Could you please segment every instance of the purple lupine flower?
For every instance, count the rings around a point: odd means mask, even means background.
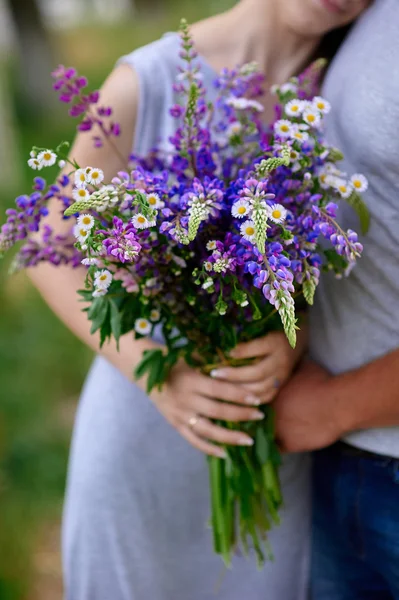
[[[113,217],[113,227],[111,231],[98,232],[107,236],[102,243],[108,255],[118,260],[122,263],[133,262],[136,260],[141,250],[141,246],[137,239],[136,231],[131,222],[126,224],[119,217]]]

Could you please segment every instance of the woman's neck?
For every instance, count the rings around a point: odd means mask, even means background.
[[[219,72],[223,67],[233,68],[240,64],[255,61],[259,64],[260,70],[265,74],[270,85],[283,83],[303,68],[310,59],[321,39],[304,35],[296,32],[285,19],[284,4],[292,0],[242,0],[232,9],[219,15],[196,24],[192,29],[194,41],[200,54]]]

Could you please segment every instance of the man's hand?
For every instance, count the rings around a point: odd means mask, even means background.
[[[276,434],[282,452],[296,452],[309,451],[325,447],[335,442],[343,433],[339,425],[335,401],[331,384],[333,377],[326,371],[315,363],[308,361],[302,365],[298,371],[281,391],[274,404],[276,415]]]

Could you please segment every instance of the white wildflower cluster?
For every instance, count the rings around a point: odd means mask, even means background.
[[[156,225],[156,219],[159,209],[163,208],[165,204],[160,198],[158,194],[154,193],[146,193],[146,199],[151,209],[150,213],[146,216],[141,212],[139,212],[132,217],[131,221],[136,228],[137,229],[147,229]]]
[[[255,100],[242,97],[232,96],[226,100],[226,105],[230,106],[236,110],[246,110],[251,109],[257,112],[262,112],[264,109],[263,105],[259,102]]]
[[[92,228],[94,227],[95,221],[92,215],[88,214],[81,214],[78,218],[77,222],[73,230],[74,235],[80,245],[82,250],[87,250],[87,239],[89,238]]]
[[[28,166],[34,170],[40,170],[44,167],[51,167],[56,163],[57,159],[57,154],[50,150],[43,150],[37,154],[34,150],[30,154],[30,158],[28,161]],[[65,162],[64,165],[59,166],[65,166]]]
[[[103,269],[96,272],[94,278],[94,288],[93,297],[98,297],[106,295],[110,286],[112,282],[113,277],[111,273],[107,269]]]
[[[365,192],[368,188],[368,182],[366,177],[361,174],[355,174],[348,179],[346,174],[338,169],[334,163],[327,163],[318,171],[318,176],[320,184],[323,189],[332,189],[339,193],[342,198],[346,199],[350,197],[353,192],[360,193]]]
[[[296,99],[292,99],[285,105],[284,110],[288,118],[278,120],[274,125],[274,132],[280,139],[296,141],[302,143],[306,142],[309,138],[307,130],[311,128],[318,129],[322,122],[323,117],[330,112],[331,106],[328,101],[323,98],[318,96],[311,101]],[[296,119],[297,121],[289,120]]]
[[[298,82],[297,78],[292,78],[290,81],[280,86],[278,85],[272,85],[270,91],[274,94],[280,93],[283,94],[288,94],[286,93],[296,94],[298,91]]]

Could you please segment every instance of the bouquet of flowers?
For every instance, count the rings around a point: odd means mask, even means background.
[[[262,77],[253,64],[222,72],[216,83],[217,101],[209,103],[186,22],[181,22],[182,62],[174,88],[182,100],[169,109],[177,124],[168,150],[156,149],[147,156],[131,156],[129,166],[106,183],[102,170],[94,166],[80,165],[66,155],[67,143],[53,150],[34,148],[28,163],[37,171],[58,161],[64,172],[52,186],[41,177],[35,177],[33,193],[16,198],[16,208],[7,210],[8,219],[0,231],[0,251],[8,251],[17,241],[26,239],[13,261],[13,270],[34,266],[41,261],[87,267],[85,290],[80,291],[94,333],[100,331],[101,342],[133,332],[136,337],[150,336],[158,325],[162,330],[166,348],[147,351],[135,372],[137,378],[147,375],[147,389],[160,388],[179,359],[207,373],[222,363],[237,365],[228,354],[240,342],[283,329],[291,345],[295,346],[298,311],[312,301],[322,268],[333,270],[338,277],[349,272],[363,249],[354,230],[343,231],[336,219],[338,201],[347,200],[359,214],[362,227],[366,230],[368,215],[359,193],[367,188],[367,180],[358,173],[349,178],[336,165],[343,155],[325,142],[322,117],[331,110],[327,101],[316,95],[322,63],[313,64],[304,74],[273,90],[277,97],[275,122],[268,126],[262,120]],[[225,447],[227,459],[210,457],[211,519],[215,549],[228,565],[238,543],[244,551],[254,547],[260,565],[270,553],[266,535],[273,523],[278,523],[282,499],[278,474],[280,459],[274,436],[273,409],[264,405],[264,421],[239,425],[256,441],[251,448]],[[70,116],[83,117],[77,129],[90,132],[95,124],[102,134],[94,137],[95,146],[111,143],[121,130],[112,120],[112,108],[100,106],[98,92],[86,93],[87,80],[71,68],[60,67],[53,73],[60,100],[71,105]],[[50,198],[59,198],[64,218],[72,220],[70,236],[58,236],[44,223]],[[239,427],[235,423],[222,423],[232,430]],[[66,191],[73,182],[72,198]]]

